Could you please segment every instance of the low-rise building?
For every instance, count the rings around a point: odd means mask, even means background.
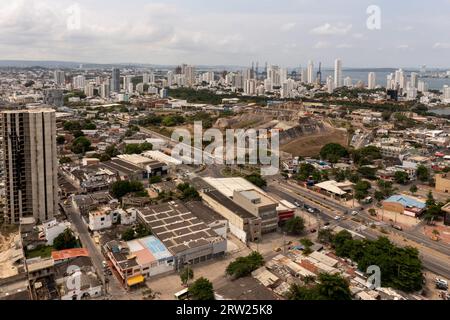
[[[61,300],[83,300],[97,298],[103,295],[103,288],[102,281],[96,273],[90,257],[81,251],[78,255],[76,250],[85,250],[83,249],[74,249],[74,251],[66,250],[63,252],[59,252],[53,256],[60,258],[59,260],[55,260],[55,280],[59,294]]]
[[[413,217],[417,217],[421,215],[426,207],[426,203],[416,198],[404,195],[394,195],[389,198],[383,202],[383,209],[387,211],[395,212],[409,216]]]
[[[113,266],[120,276],[123,283],[130,287],[134,286],[143,282],[150,277],[169,272],[174,271],[174,258],[172,254],[160,240],[153,236],[126,242],[119,242],[114,240],[105,244],[104,249]]]
[[[277,208],[278,204],[273,201],[269,198],[263,194],[254,189],[249,189],[251,190],[237,191],[235,189],[233,196],[233,201],[240,206],[255,216],[261,218],[261,230],[262,234],[277,231],[279,218],[278,217]]]
[[[230,232],[243,242],[246,243],[249,241],[260,241],[262,232],[261,229],[261,218],[255,216],[215,189],[211,191],[202,191],[201,195],[204,202],[223,217],[228,220]]]
[[[435,177],[435,190],[439,192],[450,193],[450,174],[446,173],[444,174],[437,174]]]
[[[149,226],[155,236],[158,237],[167,248],[174,256],[175,269],[179,270],[183,268],[186,263],[195,264],[223,256],[227,248],[227,240],[219,235],[198,218],[181,202],[173,202],[165,204],[152,206],[147,208],[141,208],[137,209],[139,221]]]

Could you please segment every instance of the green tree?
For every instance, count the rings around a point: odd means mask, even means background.
[[[83,136],[81,136],[73,141],[71,149],[71,151],[75,153],[76,154],[83,154],[90,150],[91,143],[90,140]]]
[[[331,244],[333,241],[334,237],[332,231],[329,229],[320,229],[318,233],[318,241],[322,243],[329,244]]]
[[[369,166],[363,166],[357,169],[358,173],[363,177],[370,180],[375,180],[376,178],[376,173],[377,169]]]
[[[351,300],[351,293],[348,281],[338,274],[331,274],[323,273],[318,276],[319,283],[317,286],[317,290],[321,300],[329,300],[336,301],[347,300]]]
[[[162,182],[162,180],[161,176],[152,176],[150,179],[150,184],[154,184]]]
[[[61,134],[59,137],[58,135],[56,140],[58,145],[65,145],[63,144],[67,141],[66,140],[65,136],[61,136]]]
[[[59,163],[61,164],[65,164],[72,163],[72,159],[68,157],[62,157],[61,159],[60,157]]]
[[[302,163],[299,168],[299,170],[295,178],[300,181],[306,181],[311,177],[312,177],[317,174],[317,171],[314,166],[308,163]]]
[[[321,158],[325,160],[327,160],[333,163],[334,163],[338,162],[341,158],[346,157],[348,157],[349,154],[347,149],[342,146],[342,145],[334,143],[331,143],[326,145],[321,149],[320,154]]]
[[[111,190],[112,195],[116,198],[119,199],[130,193],[136,192],[140,192],[144,191],[144,188],[141,182],[135,181],[117,181],[112,185]]]
[[[239,257],[234,261],[230,263],[226,269],[226,274],[235,278],[239,278],[248,276],[254,271],[260,267],[264,265],[264,259],[261,254],[257,252],[254,252],[249,255],[245,257]]]
[[[180,278],[182,282],[183,285],[187,285],[188,281],[193,279],[194,277],[194,272],[192,268],[184,268],[180,273]]]
[[[197,190],[188,183],[186,183],[178,185],[177,189],[182,192],[182,194],[180,198],[185,201],[200,200],[201,198]]]
[[[397,247],[386,238],[381,237],[374,241],[368,240],[354,240],[348,232],[344,231],[337,234],[333,242],[336,254],[341,257],[346,257],[351,259],[357,263],[359,270],[364,271],[371,265],[376,265],[380,267],[381,271],[382,287],[391,287],[408,292],[417,291],[421,289],[423,284],[422,265],[417,249],[409,247]]]
[[[195,300],[207,301],[208,300],[215,300],[213,285],[208,279],[202,277],[195,281],[189,289],[189,293],[191,298]]]
[[[129,144],[125,146],[124,154],[140,154],[146,151],[151,150],[152,150],[153,146],[153,145],[147,142],[145,142],[141,144]]]
[[[338,301],[345,300],[351,300],[351,293],[348,281],[338,274],[327,274],[323,273],[318,276],[318,284],[313,286],[309,285],[303,286],[296,284],[292,284],[286,297],[290,300],[302,300],[306,301],[319,300]]]
[[[383,194],[383,198],[386,198],[392,196],[397,190],[398,189],[394,188],[392,182],[388,181],[385,181],[380,179],[377,183],[378,185],[379,191]]]
[[[358,150],[354,150],[352,153],[353,162],[361,166],[368,165],[372,164],[374,160],[383,158],[382,157],[382,156],[380,148],[373,146],[368,146]]]
[[[425,182],[429,180],[429,171],[425,166],[421,165],[419,165],[417,169],[416,174],[417,176],[420,181]]]
[[[320,297],[316,286],[312,287],[303,286],[296,284],[292,284],[289,289],[288,294],[287,292],[286,298],[290,300],[305,301],[311,301],[320,300]]]
[[[394,175],[394,179],[396,183],[405,185],[409,180],[409,177],[407,173],[403,171],[396,171]]]
[[[130,241],[135,239],[135,232],[133,228],[127,228],[122,234],[122,240],[125,241]]]
[[[305,226],[304,219],[300,217],[297,216],[290,219],[285,223],[285,230],[289,233],[296,235],[298,235],[302,234],[305,228]]]
[[[430,190],[427,195],[427,198],[426,203],[427,207],[435,206],[436,204],[436,202],[433,195],[432,191]]]
[[[415,194],[418,190],[417,186],[416,185],[412,185],[410,188],[410,192],[413,194]]]
[[[360,181],[354,185],[354,189],[355,193],[354,195],[355,199],[359,201],[367,197],[369,191],[371,187],[371,185],[369,182],[361,180],[362,181]]]
[[[78,247],[78,241],[74,235],[71,229],[68,228],[62,233],[54,239],[53,245],[54,249],[58,250],[62,250],[75,248]]]
[[[85,136],[84,132],[80,130],[77,130],[73,132],[73,135],[75,139],[80,137],[84,137]]]
[[[117,156],[121,154],[120,153],[115,144],[108,146],[105,150],[105,155],[109,156],[109,158],[112,158]]]
[[[261,175],[257,174],[251,174],[253,175],[248,175],[244,178],[256,186],[260,188],[266,187],[267,185],[267,184],[266,180],[261,177]]]
[[[78,131],[82,129],[81,123],[78,121],[66,121],[65,123],[64,121],[63,127],[65,131],[73,132]]]

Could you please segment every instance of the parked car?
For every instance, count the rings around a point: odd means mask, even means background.
[[[352,213],[352,216],[355,216],[359,214],[359,212],[357,211],[352,211],[351,215]]]
[[[326,222],[325,221],[324,226],[329,226],[330,224],[330,222]]]
[[[318,231],[316,229],[312,229],[311,228],[310,233],[315,233]]]
[[[334,220],[338,221],[342,219],[341,218],[340,216],[336,216],[335,215]]]
[[[403,231],[403,228],[401,226],[397,225],[392,225],[392,228],[397,229],[395,230]]]
[[[436,288],[437,288],[441,290],[448,290],[448,282],[446,280],[438,278],[435,279]]]

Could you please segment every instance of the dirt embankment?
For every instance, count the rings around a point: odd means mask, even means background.
[[[348,143],[348,135],[345,130],[337,129],[333,129],[329,128],[331,129],[322,132],[310,134],[297,138],[281,146],[281,150],[288,153],[292,154],[293,156],[312,157],[318,156],[323,146],[330,143],[338,143],[346,147]]]

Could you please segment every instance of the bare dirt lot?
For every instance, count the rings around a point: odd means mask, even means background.
[[[295,156],[312,157],[318,155],[322,147],[329,143],[338,143],[344,146],[348,145],[348,137],[345,131],[336,129],[332,129],[332,130],[325,132],[306,136],[298,138],[282,146],[281,149],[283,151],[291,154]]]

